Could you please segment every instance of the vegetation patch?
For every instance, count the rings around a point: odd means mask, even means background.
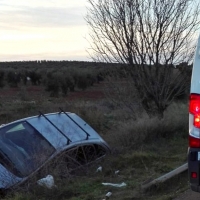
[[[28,81],[26,85],[22,82],[18,83],[17,88],[13,88],[4,80],[4,87],[0,88],[0,103],[1,107],[0,114],[0,123],[3,124],[28,116],[38,115],[40,110],[43,113],[59,112],[59,107],[66,111],[73,112],[79,115],[99,133],[110,146],[112,150],[111,154],[96,162],[70,174],[61,175],[55,168],[45,172],[53,175],[55,180],[56,188],[50,190],[36,184],[37,177],[30,182],[28,187],[25,185],[8,192],[0,199],[9,200],[33,200],[37,199],[46,200],[61,199],[80,200],[103,199],[108,192],[112,192],[110,199],[121,200],[145,200],[149,199],[160,200],[167,200],[172,199],[184,190],[188,189],[187,173],[184,173],[172,179],[145,192],[141,190],[141,185],[161,176],[187,162],[188,132],[188,110],[187,95],[181,99],[176,99],[165,111],[162,120],[155,116],[150,118],[144,110],[139,106],[139,101],[131,107],[132,111],[126,106],[130,103],[128,95],[118,96],[121,100],[117,99],[117,95],[107,90],[111,80],[102,78],[90,85],[84,90],[75,86],[72,92],[69,87],[65,96],[60,86],[58,95],[50,95],[50,92],[46,90],[47,81],[46,74],[41,73],[46,70],[44,63],[39,63],[44,66],[39,68],[34,64],[36,71],[42,74],[41,80],[41,84],[34,85]],[[66,62],[63,71],[68,70],[73,74],[73,82],[77,83],[76,71],[87,73],[89,71],[97,75],[101,72],[101,76],[104,77],[104,67],[95,68],[94,63],[92,70],[85,62],[83,67],[79,66],[73,70],[69,66],[70,63]],[[105,186],[101,183],[110,183],[119,184],[125,182],[126,186],[119,188],[111,186]],[[101,92],[101,96],[97,95],[92,98],[88,98],[88,94],[94,94],[94,92]],[[18,67],[14,68],[18,71],[23,71],[21,64],[17,63]],[[48,70],[55,75],[51,68],[51,63],[48,63]],[[125,84],[123,79],[123,89],[129,84]],[[102,171],[97,171],[98,167],[102,167]],[[9,70],[7,68],[4,73],[7,74]],[[121,101],[124,101],[120,104],[116,103]],[[56,165],[62,164],[59,161]],[[117,82],[112,82],[113,86]],[[120,86],[119,81],[116,86]],[[128,88],[123,91],[128,92]]]

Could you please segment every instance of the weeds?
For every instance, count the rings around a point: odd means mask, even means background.
[[[186,162],[187,145],[188,123],[187,103],[175,102],[165,111],[162,121],[155,117],[149,118],[136,104],[132,105],[134,116],[131,116],[131,112],[127,112],[127,106],[120,105],[120,107],[106,99],[99,101],[89,101],[77,99],[71,102],[62,97],[56,98],[51,98],[48,93],[43,92],[43,96],[33,104],[24,103],[32,99],[26,96],[26,90],[22,89],[16,98],[16,100],[23,102],[22,104],[13,102],[13,100],[1,101],[2,109],[0,113],[1,119],[1,123],[9,122],[16,119],[32,115],[37,115],[39,110],[46,112],[58,111],[58,107],[62,107],[65,111],[74,112],[79,115],[99,133],[112,148],[112,154],[88,167],[85,171],[80,171],[70,176],[61,177],[58,169],[61,162],[57,160],[54,176],[56,184],[58,188],[55,190],[48,190],[39,186],[35,183],[32,188],[14,191],[14,193],[10,193],[3,199],[8,200],[36,200],[34,199],[47,200],[59,199],[80,200],[103,199],[108,191],[112,191],[113,194],[110,199],[121,200],[130,200],[135,199],[146,200],[150,199],[159,200],[167,200],[171,199],[177,195],[176,191],[180,192],[184,189],[188,188],[186,175],[181,176],[174,179],[166,185],[158,187],[145,193],[140,190],[141,184],[154,179],[168,172]],[[106,182],[119,183],[124,182],[128,185],[124,188],[115,188],[102,186],[101,182]],[[102,172],[98,173],[96,171],[100,164],[102,167]],[[114,173],[119,170],[118,174]]]

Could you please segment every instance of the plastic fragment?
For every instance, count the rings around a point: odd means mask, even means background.
[[[108,186],[121,187],[123,187],[127,185],[127,184],[123,182],[119,184],[109,183],[102,183],[103,185]]]
[[[112,192],[109,192],[104,196],[109,197],[112,195]]]
[[[52,175],[48,175],[44,178],[40,179],[37,181],[38,185],[47,187],[48,189],[52,189],[53,187],[57,187],[54,182],[54,177]]]
[[[97,168],[96,172],[102,172],[102,166],[101,166]]]

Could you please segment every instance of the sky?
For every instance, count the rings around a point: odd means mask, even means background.
[[[87,40],[88,34],[88,28],[85,20],[87,0],[14,0],[0,0],[0,61],[14,61],[37,60],[66,60],[87,61],[91,60],[87,51],[89,44]]]

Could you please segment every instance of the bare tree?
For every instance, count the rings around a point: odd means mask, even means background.
[[[89,4],[86,20],[91,30],[90,39],[91,42],[92,58],[96,61],[124,63],[126,67],[129,71],[133,78],[133,83],[137,90],[141,100],[142,105],[149,115],[158,113],[161,118],[165,110],[174,99],[185,91],[186,86],[189,86],[189,82],[186,81],[181,70],[175,70],[174,66],[184,62],[189,63],[193,57],[195,47],[196,43],[194,42],[197,36],[196,32],[198,31],[200,23],[199,15],[200,11],[200,6],[199,1],[193,0],[88,0]]]

